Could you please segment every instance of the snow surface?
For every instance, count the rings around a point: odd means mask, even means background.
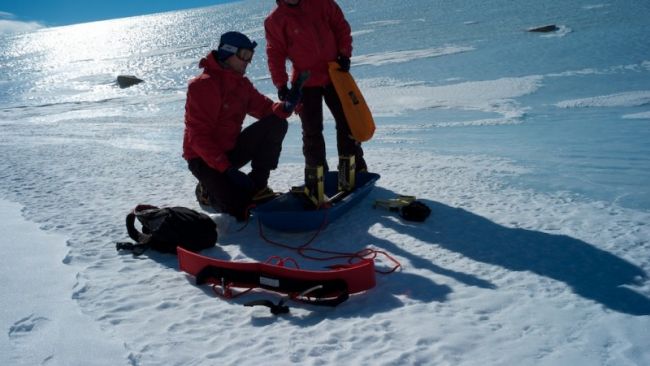
[[[0,235],[4,241],[4,254],[1,259],[3,289],[10,297],[4,296],[1,302],[3,311],[0,321],[2,328],[7,331],[7,338],[0,343],[0,351],[3,356],[3,365],[35,365],[39,364],[90,365],[124,364],[123,347],[121,342],[102,331],[99,324],[81,310],[74,300],[77,293],[75,286],[75,274],[79,269],[61,264],[68,262],[65,238],[59,235],[39,230],[38,225],[23,219],[20,205],[0,200],[0,219],[3,224],[0,228]],[[93,353],[93,358],[86,351],[91,349]]]
[[[210,288],[193,286],[193,279],[179,271],[175,256],[153,253],[140,258],[115,252],[114,242],[127,239],[123,218],[136,203],[198,207],[193,194],[195,182],[181,156],[186,81],[197,73],[196,62],[213,47],[220,33],[233,29],[245,31],[264,47],[262,21],[274,3],[251,0],[219,6],[41,30],[0,38],[0,234],[4,254],[0,268],[3,286],[0,322],[6,335],[0,341],[0,365],[254,365],[258,364],[363,365],[650,365],[650,144],[650,67],[647,38],[648,2],[532,1],[444,1],[340,0],[354,31],[353,73],[375,115],[378,128],[373,139],[364,145],[369,168],[382,176],[368,198],[317,236],[312,247],[350,252],[369,247],[388,252],[403,264],[400,272],[377,276],[377,287],[332,309],[291,303],[291,314],[275,317],[264,308],[247,308],[241,304],[259,298],[279,300],[276,294],[259,292],[228,301],[215,297]],[[254,218],[242,231],[232,230],[204,254],[227,260],[263,261],[274,255],[294,257],[303,268],[318,269],[340,261],[314,262],[263,241]],[[293,117],[284,143],[280,166],[271,176],[271,187],[282,191],[303,179],[299,120]],[[372,202],[399,194],[415,195],[433,209],[426,223],[408,223],[389,211],[372,208]],[[249,68],[249,76],[264,93],[275,95],[261,50]],[[265,236],[294,246],[306,242],[312,234],[288,234],[265,229]],[[114,84],[117,74],[135,74],[146,82],[126,90]],[[337,164],[332,120],[326,115],[329,165]],[[535,35],[524,30],[542,24],[557,24],[560,32]],[[378,257],[377,266],[385,269],[391,264]]]

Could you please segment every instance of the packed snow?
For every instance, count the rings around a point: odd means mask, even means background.
[[[124,217],[138,203],[199,208],[194,196],[195,181],[181,156],[186,81],[198,72],[197,62],[226,30],[242,30],[260,43],[248,75],[264,94],[275,96],[266,65],[262,21],[275,3],[249,0],[213,7],[0,35],[0,233],[4,254],[0,268],[4,289],[0,322],[6,335],[0,342],[1,365],[254,365],[259,364],[342,365],[650,365],[650,144],[650,73],[647,37],[648,2],[482,1],[445,1],[339,0],[355,33],[352,70],[375,116],[377,130],[372,140],[364,144],[368,166],[382,177],[366,199],[317,235],[311,247],[348,252],[371,248],[387,252],[403,265],[397,273],[376,276],[377,286],[332,309],[290,302],[291,313],[274,317],[267,308],[242,306],[252,299],[280,300],[279,294],[259,291],[229,301],[215,296],[211,288],[195,286],[193,278],[179,271],[176,256],[151,252],[139,258],[115,251],[115,242],[127,240]],[[233,261],[266,261],[270,256],[293,257],[303,268],[318,269],[341,261],[315,262],[264,241],[254,215],[246,227],[233,226],[206,255]],[[281,192],[303,180],[300,121],[292,116],[279,167],[271,176],[270,187]],[[425,223],[407,222],[391,211],[373,207],[374,200],[392,198],[400,194],[415,195],[433,210]],[[297,246],[306,242],[314,233],[282,233],[261,227],[270,239]],[[333,120],[326,114],[329,166],[336,166]],[[146,82],[124,90],[114,83],[117,74],[134,74]],[[560,29],[552,34],[532,34],[525,29],[554,22]],[[387,269],[391,263],[379,256],[376,266]]]

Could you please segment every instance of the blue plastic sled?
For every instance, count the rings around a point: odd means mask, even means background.
[[[279,231],[299,232],[316,230],[327,225],[337,219],[368,195],[381,175],[374,173],[356,173],[356,189],[341,199],[333,203],[330,208],[312,209],[305,209],[303,200],[295,194],[286,193],[274,199],[255,208],[254,213],[263,225]],[[338,172],[330,171],[325,176],[325,194],[329,197],[333,197],[337,192],[337,180]]]

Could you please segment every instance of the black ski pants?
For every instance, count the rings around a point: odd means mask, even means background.
[[[360,143],[353,139],[339,98],[332,84],[322,87],[303,87],[302,92],[302,109],[299,114],[302,123],[303,137],[303,153],[306,165],[314,167],[320,165],[327,166],[326,157],[326,147],[323,132],[323,100],[324,100],[335,120],[336,129],[337,149],[339,156],[346,155],[355,155],[357,166],[357,171],[366,169],[366,164],[363,158],[363,151]]]
[[[228,175],[210,167],[200,158],[191,159],[188,163],[189,169],[206,190],[212,206],[219,211],[228,213],[240,219],[242,218],[254,192],[267,186],[270,171],[277,168],[283,141],[289,125],[286,120],[274,115],[270,115],[252,124],[244,129],[238,137],[234,149],[227,153],[233,168],[239,169],[251,162],[251,171],[248,175],[253,184],[253,192],[231,180]]]

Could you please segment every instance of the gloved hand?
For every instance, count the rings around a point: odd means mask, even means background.
[[[252,192],[254,188],[253,182],[248,175],[244,173],[237,169],[230,167],[225,172],[226,176],[231,183],[236,186],[244,189],[249,192]]]
[[[299,103],[302,96],[302,93],[299,87],[293,86],[291,90],[288,91],[286,99],[284,101],[284,108],[283,106],[284,111],[288,113],[293,112],[293,111]]]
[[[345,72],[349,72],[351,63],[351,61],[349,57],[342,55],[338,55],[336,62],[338,63],[340,67],[339,70]]]
[[[285,85],[278,89],[278,97],[280,101],[286,101],[288,96],[290,92],[289,87],[288,89],[287,85]]]

